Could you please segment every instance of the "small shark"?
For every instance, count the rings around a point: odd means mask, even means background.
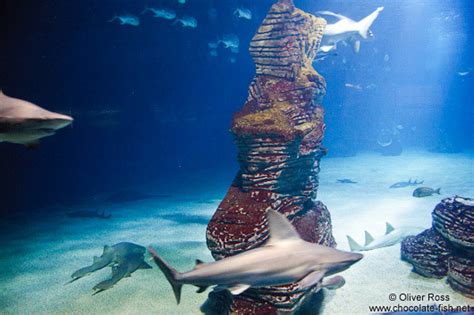
[[[162,18],[170,20],[174,19],[176,17],[176,13],[173,10],[164,8],[160,8],[146,7],[142,12],[142,14],[144,14],[149,11],[153,13],[153,17],[160,18]]]
[[[399,182],[395,183],[388,188],[404,188],[404,187],[420,185],[424,183],[424,181],[422,180],[418,182],[416,178],[415,181],[411,181],[411,177],[408,182]]]
[[[120,23],[120,25],[124,25],[139,26],[140,24],[140,20],[138,17],[131,14],[125,13],[127,14],[120,15],[116,15],[108,22],[112,22],[118,19]]]
[[[375,240],[369,232],[365,231],[365,245],[363,246],[357,243],[354,239],[347,235],[347,237],[351,251],[367,251],[379,248],[388,247],[396,244],[401,242],[402,240],[411,235],[416,235],[423,231],[425,228],[417,227],[403,227],[395,229],[392,225],[387,222],[385,235],[384,235],[376,239]]]
[[[332,248],[304,241],[299,235],[288,219],[283,215],[273,210],[268,210],[267,214],[270,236],[268,240],[263,246],[229,257],[210,263],[204,263],[197,260],[195,269],[182,273],[178,272],[164,261],[152,247],[148,248],[155,262],[164,274],[172,287],[178,304],[180,300],[182,284],[190,284],[199,287],[198,293],[202,292],[209,286],[217,285],[214,289],[215,291],[228,290],[234,295],[239,295],[251,287],[255,288],[269,286],[282,285],[297,282],[299,289],[303,291],[320,284],[323,278],[345,270],[363,258],[362,254],[342,251]],[[331,286],[340,287],[342,277],[328,279]]]
[[[358,183],[350,179],[337,179],[338,184],[339,183],[352,184]]]
[[[0,89],[0,142],[6,142],[22,144],[28,147],[34,147],[39,145],[39,139],[49,136],[54,135],[55,131],[71,124],[74,119],[69,116],[57,113],[51,112],[29,102],[7,96]]]
[[[111,218],[111,214],[106,215],[105,212],[105,211],[100,212],[96,210],[97,211],[84,210],[80,210],[82,211],[76,211],[68,212],[65,214],[69,217],[76,218],[92,218],[109,219]]]
[[[317,12],[321,15],[327,15],[335,17],[339,20],[336,23],[327,25],[324,31],[320,51],[328,52],[337,48],[337,44],[340,42],[347,44],[352,44],[354,52],[358,53],[360,50],[360,44],[361,40],[366,40],[373,37],[373,33],[370,31],[370,27],[383,9],[385,7],[379,7],[368,16],[357,22],[345,16],[328,11],[323,11]]]
[[[72,280],[67,283],[73,282],[98,270],[100,270],[108,266],[112,266],[112,277],[97,284],[93,289],[95,291],[93,295],[94,295],[110,288],[123,278],[131,275],[135,271],[139,269],[149,269],[153,268],[144,261],[144,256],[146,249],[142,246],[126,242],[122,242],[111,246],[104,246],[103,254],[99,257],[94,257],[92,265],[80,269],[71,274]]]
[[[225,48],[230,48],[230,49],[234,48],[238,49],[240,44],[240,41],[237,35],[232,33],[228,34],[226,34],[222,36],[222,39],[219,39],[218,42],[223,44]]]
[[[176,19],[174,23],[172,24],[181,23],[183,28],[184,27],[196,28],[198,24],[197,20],[193,17],[189,16],[184,16],[180,19]]]

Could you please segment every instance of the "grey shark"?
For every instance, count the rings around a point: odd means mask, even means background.
[[[423,184],[424,182],[423,180],[419,181],[418,182],[416,178],[413,182],[410,177],[409,182],[399,182],[395,183],[388,188],[402,188],[411,186],[415,186]]]
[[[370,28],[384,7],[380,7],[366,17],[359,21],[355,21],[345,16],[328,11],[323,11],[317,12],[321,15],[327,15],[335,17],[339,20],[336,23],[327,25],[324,31],[321,46],[319,50],[326,53],[337,48],[337,45],[341,42],[345,44],[351,44],[353,48],[354,52],[358,53],[360,50],[360,42],[363,40],[367,40],[373,37],[373,34],[370,30]]]
[[[351,251],[367,251],[379,248],[388,247],[396,244],[401,242],[407,237],[411,235],[416,235],[426,229],[419,227],[407,227],[395,228],[387,222],[385,235],[375,239],[372,236],[369,232],[365,231],[365,243],[363,246],[357,243],[354,239],[347,235],[347,237]]]
[[[112,266],[112,277],[97,284],[93,289],[95,291],[93,295],[110,288],[123,278],[131,275],[135,271],[139,269],[149,269],[153,268],[144,261],[144,256],[146,249],[142,246],[126,242],[122,242],[111,246],[104,246],[103,254],[99,257],[94,257],[92,265],[80,269],[76,271],[71,275],[72,279],[69,283],[73,282],[83,277],[108,266]]]
[[[72,123],[73,118],[69,116],[57,113],[51,112],[29,102],[15,98],[10,97],[6,95],[0,89],[0,142],[6,142],[22,144],[28,147],[37,146],[41,138],[53,135],[56,130],[63,128]]]
[[[164,274],[172,286],[178,305],[180,301],[182,285],[189,284],[199,287],[198,292],[203,292],[207,287],[216,285],[214,291],[228,290],[234,295],[238,295],[251,287],[255,288],[269,286],[282,285],[297,282],[299,290],[303,291],[316,285],[320,285],[324,277],[329,276],[347,269],[362,258],[363,254],[342,251],[302,240],[292,225],[284,215],[272,210],[268,210],[267,215],[270,233],[269,240],[262,246],[224,259],[209,263],[203,263],[198,260],[195,269],[182,273],[178,272],[166,263],[152,247],[148,248],[155,262]],[[340,286],[342,277],[328,279],[329,286]]]

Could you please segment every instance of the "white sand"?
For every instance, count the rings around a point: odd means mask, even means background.
[[[192,268],[196,257],[208,262],[212,259],[205,245],[205,224],[181,224],[159,215],[178,213],[211,217],[235,174],[214,174],[210,171],[204,171],[189,178],[180,177],[174,184],[148,186],[149,192],[165,186],[168,192],[172,191],[174,198],[139,202],[116,206],[94,206],[94,209],[111,211],[114,217],[110,220],[71,219],[59,214],[47,217],[37,217],[32,225],[21,224],[1,237],[0,246],[0,314],[199,314],[199,307],[208,294],[196,294],[194,287],[184,286],[181,305],[177,306],[168,283],[156,267],[152,270],[139,270],[130,277],[122,280],[114,287],[95,296],[91,296],[93,286],[110,275],[110,267],[65,286],[72,272],[91,263],[93,255],[101,255],[103,245],[126,241],[155,246],[166,259],[180,271]],[[346,233],[362,243],[364,229],[376,236],[384,233],[386,220],[396,226],[411,225],[428,227],[431,222],[431,210],[442,198],[456,194],[468,197],[474,196],[474,154],[460,154],[444,155],[421,152],[409,152],[400,157],[384,157],[374,154],[362,154],[352,158],[323,158],[318,198],[326,204],[331,212],[335,236],[340,248],[347,250]],[[466,305],[474,302],[451,290],[444,280],[426,279],[411,272],[411,266],[399,260],[400,245],[366,252],[364,259],[342,274],[346,280],[346,285],[335,291],[327,292],[322,314],[368,314],[368,305],[390,305],[388,298],[389,293],[434,294],[449,294],[449,305]],[[414,199],[411,195],[413,188],[388,189],[395,182],[411,178],[425,179],[425,186],[441,187],[441,196]],[[336,178],[350,178],[359,184],[337,184]],[[402,302],[401,305],[417,305],[421,302]],[[69,207],[63,211],[74,210]]]

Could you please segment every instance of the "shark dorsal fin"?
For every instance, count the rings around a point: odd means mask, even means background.
[[[108,253],[112,251],[112,247],[111,246],[105,245],[103,251],[104,255],[106,253]]]
[[[267,216],[269,227],[270,237],[267,245],[274,245],[280,242],[285,241],[292,241],[301,240],[300,236],[288,219],[283,215],[274,210],[267,210]]]
[[[387,235],[388,234],[394,230],[394,228],[390,223],[386,222],[386,230],[385,234]]]
[[[365,246],[366,246],[372,242],[374,241],[374,239],[371,234],[367,231],[365,231]]]

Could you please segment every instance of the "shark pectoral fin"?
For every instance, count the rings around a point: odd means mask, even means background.
[[[300,236],[288,219],[283,215],[274,210],[267,210],[267,217],[269,224],[270,237],[266,245],[273,245],[277,244],[282,241],[292,241],[301,240]]]
[[[198,286],[198,290],[195,292],[200,293],[201,293],[205,291],[208,287],[209,286]]]
[[[251,287],[250,285],[246,284],[238,284],[236,285],[228,288],[232,295],[238,295],[242,293]]]
[[[374,241],[374,239],[371,234],[367,231],[365,231],[365,246],[366,246],[372,242]]]
[[[147,263],[144,261],[143,261],[138,268],[139,269],[152,269],[152,266],[151,266]]]
[[[329,290],[333,290],[337,289],[341,287],[345,284],[345,279],[341,276],[337,276],[333,277],[323,281],[322,287],[323,287]]]
[[[357,41],[353,41],[353,50],[355,53],[359,53],[360,49],[360,44],[361,44],[359,40],[355,40]]]
[[[386,222],[386,230],[385,234],[387,235],[388,234],[394,230],[394,228],[390,223]]]
[[[305,290],[317,284],[321,281],[325,274],[325,271],[324,271],[318,270],[320,271],[315,271],[310,273],[301,280],[298,282],[300,291],[301,290]]]

